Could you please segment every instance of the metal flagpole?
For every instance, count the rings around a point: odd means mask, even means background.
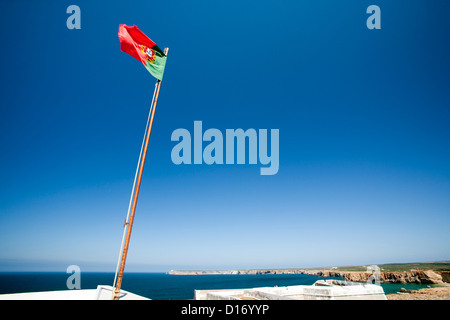
[[[120,268],[118,276],[116,286],[115,284],[113,299],[118,300],[119,298],[120,290],[122,282],[125,265],[131,234],[135,213],[139,192],[142,178],[143,170],[145,162],[148,149],[149,141],[151,133],[155,114],[156,106],[158,101],[161,84],[161,80],[157,80],[156,84],[156,88],[153,105],[151,111],[150,123],[148,128],[143,152],[137,181],[136,184],[136,188],[134,192],[133,199],[130,216],[128,222],[126,222],[127,226],[127,231],[121,259]],[[167,56],[169,48],[165,48],[163,53]]]
[[[154,100],[156,93],[157,87],[157,83],[155,83],[155,87],[151,103],[147,121],[143,139],[139,156],[133,184],[132,191],[130,197],[128,209],[126,218],[124,223],[123,230],[123,235],[118,258],[113,285],[113,288],[115,288],[117,277],[119,270],[123,248],[124,243],[128,224],[129,223],[129,219],[131,207],[135,190],[136,182],[141,162],[142,154],[144,147],[145,143],[151,115],[153,107]],[[114,290],[112,296],[114,298]]]

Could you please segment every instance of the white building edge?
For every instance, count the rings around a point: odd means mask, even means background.
[[[379,285],[364,283],[359,283],[335,280],[318,280],[312,285],[305,285],[278,287],[265,287],[249,289],[202,290],[195,290],[195,300],[387,300],[383,288]]]
[[[96,289],[71,290],[51,291],[38,292],[20,293],[6,294],[0,295],[0,300],[112,300],[113,288],[112,286],[102,285],[98,285]],[[119,300],[150,300],[148,298],[131,293],[127,291],[120,290]]]

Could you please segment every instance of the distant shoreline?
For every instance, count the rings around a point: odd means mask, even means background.
[[[172,270],[167,274],[172,275],[251,275],[274,274],[299,274],[314,275],[322,277],[341,277],[344,281],[361,282],[368,282],[373,273],[367,271],[367,266],[347,266],[345,267],[339,267],[308,269],[293,268],[275,269],[258,269],[236,270]],[[443,285],[450,282],[450,262],[434,262],[430,263],[387,264],[377,266],[380,268],[380,282],[385,283],[394,283],[435,284],[439,284]]]

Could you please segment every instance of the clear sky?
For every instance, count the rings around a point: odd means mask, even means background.
[[[122,230],[155,81],[142,64],[119,49],[118,24],[136,25],[162,48],[170,48],[136,212],[126,271],[167,271],[171,269],[282,268],[450,260],[450,92],[449,1],[311,1],[27,1],[0,1],[2,49],[0,53],[1,108],[0,127],[0,270],[28,270],[65,271],[68,265],[79,265],[82,271],[114,271],[122,237]],[[175,165],[171,159],[171,132],[182,127],[192,132],[194,121],[203,121],[203,129],[280,129],[279,172],[271,176],[260,175],[260,165]],[[68,30],[66,8],[73,3],[81,8],[81,30]],[[381,8],[381,30],[368,30],[366,8],[374,3]]]

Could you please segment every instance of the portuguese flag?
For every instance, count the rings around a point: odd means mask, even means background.
[[[143,64],[152,75],[157,79],[162,80],[167,57],[161,49],[149,38],[136,26],[131,27],[121,24],[119,26],[119,30],[118,34],[122,51],[127,53],[143,63]]]

